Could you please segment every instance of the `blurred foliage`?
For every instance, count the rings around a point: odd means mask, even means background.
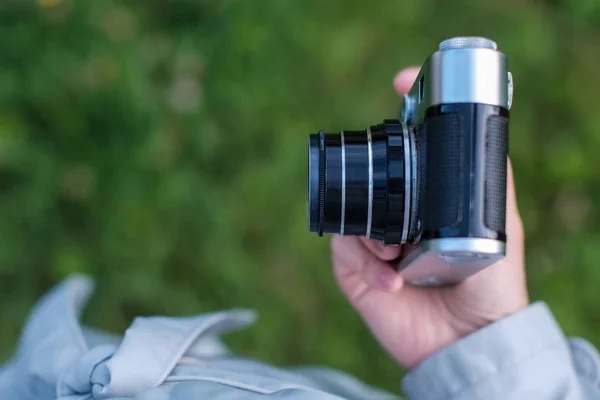
[[[363,380],[397,392],[402,371],[383,352],[338,291],[331,275],[327,241],[306,232],[306,142],[309,131],[364,127],[396,115],[401,104],[390,83],[399,68],[422,63],[442,39],[457,35],[482,35],[495,39],[507,56],[516,81],[510,144],[521,210],[527,233],[528,271],[532,299],[548,301],[567,334],[582,335],[600,346],[600,301],[596,291],[600,281],[600,218],[596,204],[600,204],[600,124],[597,67],[600,63],[600,3],[592,0],[485,1],[387,0],[366,3],[362,0],[147,0],[143,1],[5,0],[0,7],[0,358],[11,355],[28,310],[46,290],[72,273],[85,272],[97,278],[97,292],[83,319],[89,323],[121,333],[137,314],[188,315],[221,308],[250,307],[262,315],[257,325],[226,340],[239,353],[277,364],[323,364],[353,373]]]

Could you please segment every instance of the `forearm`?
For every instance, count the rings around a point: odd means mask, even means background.
[[[600,398],[599,369],[598,353],[583,341],[567,341],[545,304],[535,303],[522,311],[492,324],[444,349],[424,361],[404,378],[403,389],[410,399],[429,400],[460,400],[483,399],[489,400],[532,399],[546,399],[575,400]]]

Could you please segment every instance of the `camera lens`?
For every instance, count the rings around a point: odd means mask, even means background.
[[[383,124],[359,131],[345,131],[333,134],[321,131],[317,134],[311,134],[309,140],[309,230],[320,234],[337,234],[351,236],[364,236],[390,243],[400,244],[407,240],[409,235],[412,181],[410,141],[407,132],[398,121],[388,121]]]

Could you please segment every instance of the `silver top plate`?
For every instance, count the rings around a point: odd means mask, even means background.
[[[467,103],[474,103],[494,105],[509,109],[512,98],[512,79],[509,83],[509,75],[506,56],[498,50],[496,43],[488,39],[475,37],[459,37],[446,40],[440,44],[440,50],[431,55],[423,65],[419,74],[410,92],[405,96],[403,118],[406,123],[419,124],[427,107],[444,104]]]

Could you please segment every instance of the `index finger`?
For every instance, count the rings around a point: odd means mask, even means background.
[[[395,259],[400,255],[401,251],[401,246],[386,246],[382,241],[374,240],[369,238],[363,237],[359,237],[360,240],[365,247],[370,251],[378,258],[382,260],[389,261]]]

